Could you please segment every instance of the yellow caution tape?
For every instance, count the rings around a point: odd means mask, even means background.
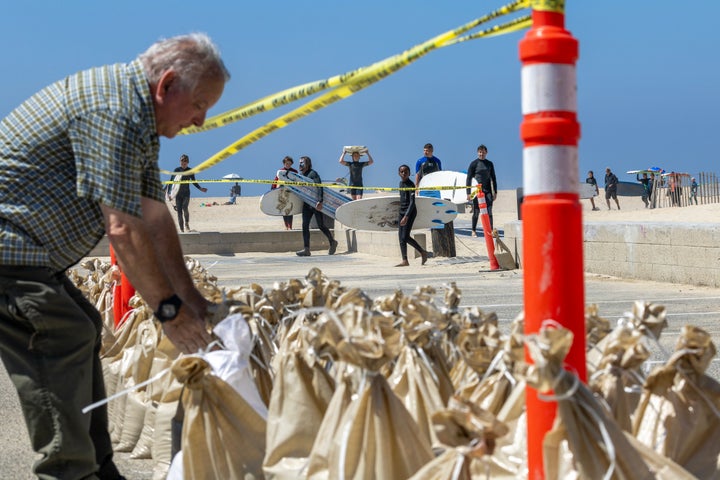
[[[262,179],[198,179],[196,180],[186,180],[174,181],[176,180],[163,181],[162,184],[183,184],[204,183],[226,183],[230,182],[260,184],[265,184],[286,185],[319,187],[337,189],[359,189],[364,190],[387,191],[438,190],[454,190],[470,188],[470,187],[456,185],[438,186],[406,187],[401,188],[397,187],[352,186],[336,183],[320,183]]]
[[[350,71],[343,74],[293,87],[265,97],[246,105],[207,119],[201,127],[190,127],[180,132],[180,134],[187,134],[205,131],[224,126],[237,121],[248,118],[256,114],[268,111],[340,85],[354,81],[356,76],[366,71],[385,68],[385,64],[408,55],[412,55],[412,51],[419,47],[415,47],[406,52],[375,63],[369,66]],[[520,0],[511,3],[445,34],[440,35],[426,42],[422,45],[435,42],[447,35],[451,38],[456,38],[468,31],[482,24],[504,15],[529,7],[530,0]],[[448,45],[436,45],[439,47]],[[415,61],[418,57],[410,61]]]
[[[289,89],[272,96],[267,97],[237,110],[209,119],[204,126],[192,131],[202,131],[228,124],[256,113],[277,107],[308,95],[333,86],[340,85],[309,102],[249,133],[200,164],[184,173],[189,175],[201,172],[221,162],[274,131],[340,100],[346,98],[388,76],[422,57],[433,50],[471,39],[493,36],[516,31],[528,25],[529,18],[525,17],[464,37],[460,36],[481,24],[503,15],[527,7],[530,0],[519,0],[453,30],[446,32],[408,50],[367,67],[362,68],[322,81],[310,83],[295,89]],[[175,172],[161,171],[167,175]]]

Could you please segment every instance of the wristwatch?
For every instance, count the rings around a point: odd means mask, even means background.
[[[173,320],[177,317],[180,308],[182,304],[182,301],[178,295],[175,294],[161,301],[158,307],[158,310],[154,312],[154,316],[162,323]]]

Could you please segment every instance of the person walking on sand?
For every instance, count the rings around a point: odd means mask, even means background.
[[[698,204],[697,198],[698,184],[695,177],[692,177],[691,180],[690,201],[691,204],[694,200],[695,205],[699,205]]]
[[[605,197],[607,205],[609,210],[611,210],[610,198],[614,199],[618,210],[620,210],[619,202],[617,196],[617,190],[618,180],[617,176],[613,173],[609,167],[607,167],[604,181],[605,183]]]
[[[288,172],[298,173],[298,171],[292,167],[293,163],[294,163],[293,158],[289,156],[285,156],[283,159],[283,167],[281,170]],[[283,219],[286,230],[292,230],[293,222],[293,215],[283,215]],[[272,183],[271,189],[279,188],[277,183]],[[279,175],[276,176],[274,180],[277,181],[279,180]]]
[[[409,179],[410,173],[410,169],[408,165],[402,164],[397,171],[401,179],[399,184],[400,194],[400,207],[398,227],[399,242],[402,258],[402,262],[395,266],[400,267],[409,266],[407,250],[408,243],[421,254],[421,264],[424,265],[427,261],[429,255],[411,235],[412,226],[417,215],[417,208],[415,202],[415,184]]]
[[[587,173],[586,183],[588,184],[593,185],[595,191],[595,195],[599,195],[599,191],[596,178],[594,177],[594,173],[592,170]],[[595,204],[593,195],[589,199],[591,203],[593,212],[600,210]]]
[[[114,462],[106,405],[83,414],[83,408],[107,397],[100,355],[103,320],[99,311],[70,280],[65,271],[82,260],[106,235],[126,276],[151,309],[168,339],[183,353],[192,354],[206,348],[213,339],[206,329],[206,318],[211,305],[196,288],[186,266],[177,229],[165,202],[159,171],[160,137],[173,138],[186,127],[203,125],[208,110],[219,101],[229,74],[214,43],[205,34],[189,34],[158,41],[132,61],[91,68],[68,76],[33,95],[0,121],[0,356],[17,391],[32,448],[37,454],[33,467],[33,478],[123,480]],[[39,179],[39,172],[53,172],[41,181],[32,181],[33,189],[18,187],[17,178]]]
[[[187,231],[190,232],[189,217],[190,183],[181,183],[175,197],[177,214],[179,228],[181,232]],[[180,159],[180,166],[175,168],[173,172],[180,174],[190,169],[189,164],[189,155],[183,154]],[[197,182],[194,174],[181,177],[186,181],[192,181],[194,186],[202,192],[207,192],[207,188],[201,187]],[[172,188],[171,184],[166,187]]]
[[[336,251],[338,243],[334,238],[331,231],[324,225],[322,209],[323,207],[323,187],[317,189],[317,201],[315,205],[311,206],[307,203],[303,203],[302,218],[302,231],[304,248],[295,254],[299,256],[310,256],[310,221],[314,217],[318,227],[328,240],[330,246],[328,251],[328,255],[333,255]],[[309,178],[315,183],[323,183],[318,173],[312,169],[312,162],[310,157],[302,156],[299,163],[300,173]]]
[[[352,161],[348,162],[344,160],[346,154],[348,153],[346,149],[343,150],[339,159],[340,164],[349,168],[349,179],[348,183],[350,195],[353,200],[360,199],[363,197],[363,181],[362,172],[365,167],[372,165],[374,161],[366,147],[363,151],[353,151],[351,154]],[[368,162],[362,162],[359,161],[363,154],[368,155]]]

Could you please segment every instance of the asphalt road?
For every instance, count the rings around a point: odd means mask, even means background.
[[[425,267],[419,266],[419,259],[412,259],[410,268],[393,268],[397,260],[362,254],[341,254],[330,257],[323,252],[313,252],[313,256],[306,258],[297,257],[293,254],[243,254],[231,256],[206,255],[194,256],[216,276],[221,286],[240,286],[255,282],[270,290],[275,282],[304,277],[312,267],[319,267],[330,279],[338,280],[345,286],[362,288],[371,298],[392,293],[398,288],[409,295],[417,286],[430,285],[437,289],[436,303],[442,303],[444,286],[454,281],[462,291],[461,307],[479,306],[485,312],[495,311],[499,317],[501,328],[505,330],[521,310],[523,303],[523,279],[521,270],[489,272],[487,258],[481,256],[431,259]],[[669,327],[663,332],[661,339],[662,348],[670,352],[682,326],[692,324],[711,332],[717,346],[720,339],[720,289],[621,279],[606,276],[590,275],[585,278],[585,299],[587,304],[596,303],[599,307],[600,315],[613,321],[631,309],[634,301],[639,300],[658,303],[667,307]],[[33,456],[15,392],[4,369],[0,369],[0,480],[17,480],[33,478],[30,473]],[[152,478],[152,461],[131,460],[121,454],[117,458],[121,469],[128,478],[143,480]],[[714,359],[708,373],[716,378],[720,378],[720,360]],[[658,360],[662,359],[659,347],[653,356]]]

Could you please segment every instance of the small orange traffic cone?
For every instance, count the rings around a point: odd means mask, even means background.
[[[122,271],[116,259],[114,249],[110,245],[110,250],[111,264],[117,267],[120,273],[120,280],[113,289],[113,319],[115,328],[118,328],[122,319],[128,311],[132,310],[129,304],[130,300],[135,293],[135,290],[129,280]]]
[[[482,186],[478,185],[476,197],[477,196],[480,213],[486,245],[490,262],[490,270],[499,270],[500,268],[499,264],[495,256],[495,250],[491,226],[484,193],[482,191]]]

